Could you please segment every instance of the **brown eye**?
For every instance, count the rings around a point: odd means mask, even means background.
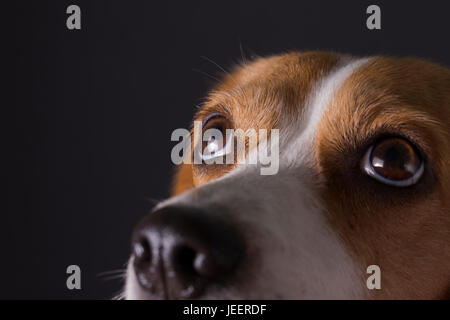
[[[409,186],[416,183],[422,175],[424,171],[424,163],[419,153],[413,145],[405,139],[399,138],[387,138],[370,147],[367,151],[361,163],[362,169],[370,176],[381,182],[394,186],[402,187]]]
[[[200,151],[200,155],[203,160],[208,163],[208,161],[226,155],[229,151],[227,147],[230,143],[230,139],[233,138],[231,134],[227,134],[227,129],[232,129],[232,124],[224,115],[215,113],[210,115],[203,121],[202,130],[202,146]]]

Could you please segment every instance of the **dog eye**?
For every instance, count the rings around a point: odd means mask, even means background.
[[[202,132],[203,139],[202,144],[201,158],[206,161],[212,159],[226,155],[230,152],[231,139],[233,139],[232,133],[227,135],[227,130],[232,128],[231,122],[222,114],[212,114],[203,121]]]
[[[405,139],[399,138],[387,138],[372,146],[368,149],[362,160],[361,166],[363,171],[368,175],[381,182],[392,186],[403,187],[409,186],[415,184],[420,178],[424,171],[424,163],[419,153],[413,145]]]

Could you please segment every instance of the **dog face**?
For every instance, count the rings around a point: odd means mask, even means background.
[[[362,59],[330,53],[308,52],[286,54],[257,60],[239,67],[225,78],[209,95],[194,119],[203,122],[205,128],[279,129],[279,169],[276,175],[261,175],[257,165],[239,164],[213,165],[199,164],[181,165],[175,179],[173,197],[159,204],[138,226],[133,236],[133,252],[127,272],[126,297],[130,299],[161,298],[297,299],[336,298],[447,298],[450,290],[450,134],[450,70],[418,59],[377,57]],[[378,265],[381,271],[381,289],[369,290],[366,285],[368,265]],[[247,148],[247,155],[255,151]]]

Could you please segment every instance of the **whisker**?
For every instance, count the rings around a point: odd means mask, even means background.
[[[100,279],[104,281],[123,280],[126,278],[126,269],[115,269],[117,270],[112,270],[99,273],[97,276]]]
[[[113,295],[112,300],[125,300],[126,296],[125,298],[125,292],[122,291],[120,292],[114,296]]]
[[[217,67],[223,72],[228,75],[230,75],[230,74],[227,70],[211,59],[205,56],[201,56],[201,58],[213,64]]]
[[[162,199],[157,199],[149,197],[145,197],[145,200],[149,202],[150,204],[155,205],[162,201]]]
[[[230,78],[237,87],[242,94],[248,105],[248,99],[246,91],[243,88],[238,81],[236,81],[235,77],[223,67],[213,60],[205,56],[201,56],[201,58],[211,63],[217,67],[223,72],[230,77]]]
[[[243,47],[242,42],[243,41],[239,40],[240,53],[241,53],[242,64],[247,64],[247,58],[245,57],[245,53]]]
[[[125,279],[126,275],[124,272],[123,274],[111,276],[103,277],[102,276],[102,280],[107,281],[117,280],[121,279]]]
[[[113,269],[115,270],[103,271],[105,272],[101,272],[96,276],[101,277],[111,275],[122,274],[127,270],[125,269]]]
[[[199,69],[193,68],[192,71],[196,72],[205,76],[216,81],[220,81],[220,79],[205,72]]]

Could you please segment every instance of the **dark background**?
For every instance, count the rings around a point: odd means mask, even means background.
[[[295,49],[327,49],[362,55],[379,54],[420,56],[450,66],[449,21],[449,1],[292,1],[288,3],[255,1],[251,2],[210,1],[204,2],[185,1],[173,2],[94,0],[18,1],[11,9],[3,11],[3,15],[13,17],[8,33],[13,35],[12,59],[5,62],[14,69],[13,104],[2,105],[2,179],[6,186],[1,203],[1,237],[0,298],[62,298],[66,299],[111,298],[121,289],[120,280],[107,280],[98,275],[105,271],[122,268],[128,257],[130,233],[134,225],[152,206],[151,200],[167,197],[172,167],[170,159],[170,134],[176,128],[187,127],[197,104],[212,84],[202,72],[215,75],[221,72],[217,65],[228,68],[245,56],[264,55]],[[82,291],[69,291],[66,287],[66,266],[76,264],[82,268]],[[66,7],[71,4],[80,5],[82,12],[82,31],[71,31],[66,28]],[[382,8],[382,30],[370,31],[366,28],[366,7],[376,3]]]

